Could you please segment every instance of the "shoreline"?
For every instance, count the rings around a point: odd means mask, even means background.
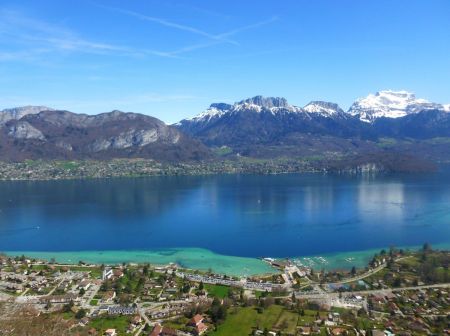
[[[275,159],[255,158],[224,158],[207,161],[189,161],[176,163],[172,162],[159,162],[151,159],[137,158],[132,159],[118,158],[107,160],[80,159],[68,160],[28,160],[17,162],[0,161],[0,181],[10,182],[21,181],[47,181],[104,179],[150,177],[179,176],[245,175],[270,175],[319,173],[324,174],[364,175],[393,174],[399,173],[422,174],[438,173],[442,169],[408,170],[394,170],[375,166],[366,170],[359,166],[335,169],[337,168],[324,164],[318,164],[319,161],[312,161],[307,158],[289,158],[281,156]]]
[[[93,264],[103,264],[114,265],[124,263],[163,265],[173,263],[183,268],[204,271],[210,270],[218,274],[224,274],[234,276],[252,276],[278,273],[279,271],[268,264],[263,258],[234,256],[218,254],[206,249],[198,248],[169,248],[153,250],[116,250],[94,251],[1,251],[7,255],[12,257],[24,255],[32,258],[49,260],[54,259],[59,263],[76,264],[80,261]],[[323,270],[347,270],[353,267],[362,268],[366,267],[373,256],[384,249],[388,252],[388,247],[358,251],[351,251],[332,253],[326,253],[319,255],[307,255],[296,257],[279,258],[265,255],[264,258],[289,259],[298,265],[312,268],[317,271]],[[445,250],[450,248],[450,243],[432,245],[434,249]],[[395,248],[415,251],[423,246],[401,246]]]

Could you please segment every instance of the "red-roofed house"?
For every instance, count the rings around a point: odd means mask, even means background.
[[[189,321],[189,325],[193,326],[195,329],[195,333],[198,335],[200,335],[204,333],[208,328],[203,322],[204,321],[204,317],[202,315],[198,314],[197,314]]]

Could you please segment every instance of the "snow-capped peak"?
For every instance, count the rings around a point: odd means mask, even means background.
[[[324,116],[333,116],[337,114],[342,114],[343,110],[338,106],[338,104],[328,102],[320,101],[312,101],[302,108],[309,113],[317,113]]]
[[[232,105],[227,104],[223,103],[218,103],[216,104],[211,104],[209,108],[197,115],[193,117],[186,119],[187,120],[193,122],[207,122],[220,117],[225,114],[231,109]]]
[[[285,98],[277,97],[272,97],[254,96],[256,97],[246,99],[239,102],[234,105],[247,105],[245,104],[259,106],[263,108],[271,108],[275,107],[280,108],[289,108],[290,106]]]
[[[392,118],[398,118],[413,113],[417,113],[423,110],[430,109],[442,109],[442,105],[438,104],[432,103],[424,99],[418,99],[413,93],[406,91],[400,91],[384,90],[373,94],[369,94],[367,97],[358,99],[350,108],[348,112],[352,115],[358,115],[360,119],[365,122],[372,122],[376,119],[381,117]]]
[[[188,122],[205,123],[215,120],[226,114],[236,113],[255,112],[259,113],[265,111],[274,114],[281,112],[300,112],[304,111],[300,108],[289,104],[285,98],[256,96],[255,97],[246,99],[235,103],[232,105],[224,103],[218,103],[210,105],[210,107],[196,116],[186,119],[178,124],[188,121]]]
[[[298,107],[289,104],[285,98],[276,97],[272,97],[254,96],[256,97],[246,99],[236,103],[233,105],[232,110],[237,112],[241,111],[246,111],[259,112],[265,111],[274,114],[281,112],[292,112],[296,113],[298,112],[302,112],[302,109]]]

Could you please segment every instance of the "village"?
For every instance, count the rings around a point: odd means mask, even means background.
[[[450,333],[450,293],[449,252],[435,251],[425,245],[422,251],[406,252],[397,250],[383,251],[376,255],[365,269],[324,272],[298,266],[289,260],[265,260],[279,271],[257,277],[237,277],[215,274],[209,271],[188,270],[172,264],[162,266],[133,264],[101,265],[80,262],[72,265],[23,257],[0,256],[0,335],[19,335],[32,328],[45,328],[45,334],[51,335],[52,324],[66,335],[181,335],[373,335],[445,335]]]

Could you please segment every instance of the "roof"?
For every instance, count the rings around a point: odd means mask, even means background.
[[[346,330],[342,328],[335,328],[331,331],[332,335],[342,335]]]
[[[196,325],[202,322],[204,318],[202,315],[198,314],[193,317],[192,316],[191,323],[192,323]]]
[[[149,336],[159,336],[162,330],[162,329],[161,325],[157,324],[156,324],[153,329]]]
[[[163,327],[162,330],[161,334],[165,336],[175,336],[177,335],[177,331],[173,329],[167,327]]]
[[[204,323],[200,322],[201,323],[197,324],[196,329],[198,334],[200,334],[207,330],[208,328]]]

